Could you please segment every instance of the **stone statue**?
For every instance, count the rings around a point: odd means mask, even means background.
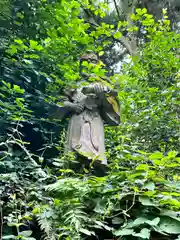
[[[117,94],[113,89],[106,85],[104,79],[100,79],[89,83],[89,84],[85,86],[81,86],[78,88],[65,91],[65,96],[63,109],[70,114],[69,126],[68,127],[66,149],[68,151],[72,151],[86,158],[94,160],[99,160],[103,164],[107,164],[105,153],[104,134],[104,124],[109,126],[118,125],[120,122],[119,107],[119,103],[116,98]],[[98,64],[98,57],[92,52],[85,54],[81,57],[81,62],[88,61],[89,63]],[[82,79],[87,83],[90,77],[93,78],[93,76],[82,72]],[[81,66],[82,69],[82,63]]]

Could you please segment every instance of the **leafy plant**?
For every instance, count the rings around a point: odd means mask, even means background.
[[[179,239],[180,234],[179,223],[180,194],[179,175],[179,111],[178,107],[179,77],[179,34],[172,30],[165,8],[162,12],[162,18],[157,20],[144,9],[137,8],[127,21],[120,21],[116,24],[106,23],[107,5],[93,1],[42,1],[23,2],[12,1],[12,5],[8,5],[8,9],[12,9],[12,20],[5,36],[8,41],[3,41],[2,48],[0,94],[0,226],[0,239],[63,239],[67,240],[94,239],[153,239],[153,236],[163,236],[167,239]],[[109,84],[118,91],[118,97],[121,103],[121,124],[117,127],[106,127],[106,146],[108,161],[108,168],[107,175],[100,177],[95,176],[93,162],[89,169],[84,169],[75,155],[65,155],[63,146],[65,139],[64,130],[67,125],[66,120],[51,119],[50,113],[57,109],[64,87],[77,88],[79,79],[79,56],[88,49],[96,51],[102,61],[106,58],[106,51],[113,58],[112,52],[105,49],[112,49],[112,41],[122,42],[123,38],[137,40],[136,49],[125,64],[121,64],[122,68],[120,73],[111,74]],[[85,66],[97,77],[107,77],[107,70],[111,66],[105,66],[101,61],[97,67]],[[84,10],[96,18],[86,18],[81,14]]]

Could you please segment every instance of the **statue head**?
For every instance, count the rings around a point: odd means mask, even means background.
[[[89,63],[97,64],[99,59],[98,60],[98,56],[92,51],[88,50],[87,52],[80,57],[80,63],[84,62],[82,61],[87,61]]]

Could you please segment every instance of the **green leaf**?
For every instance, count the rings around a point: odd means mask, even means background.
[[[167,216],[174,219],[178,221],[180,221],[180,212],[179,211],[175,212],[177,211],[165,210],[161,210],[160,215],[163,216]]]
[[[151,160],[159,159],[163,158],[163,154],[160,152],[156,152],[152,154],[149,156],[150,161]]]
[[[117,39],[118,39],[122,37],[122,33],[118,32],[117,31],[114,35],[114,38]]]
[[[158,225],[158,224],[160,220],[160,218],[159,217],[152,219],[154,220],[149,220],[149,219],[144,217],[140,217],[136,219],[133,223],[134,226],[137,226],[143,224],[147,224],[151,226],[155,226]]]
[[[141,233],[134,233],[133,236],[139,237],[143,239],[149,239],[150,237],[150,230],[146,228],[144,228],[139,232]]]
[[[97,224],[96,227],[97,225],[101,227],[99,228],[103,228],[109,231],[110,231],[113,229],[104,223],[100,221],[95,220],[94,222]]]
[[[152,220],[148,220],[145,222],[151,226],[155,226],[158,225],[159,221],[160,223],[160,218],[158,217]]]
[[[24,44],[22,43],[24,42],[20,39],[15,39],[14,42],[19,44],[20,45]]]
[[[22,19],[24,18],[24,15],[22,13],[18,12],[17,11],[16,16]]]
[[[168,157],[174,158],[174,156],[175,158],[178,153],[177,151],[171,151],[169,152],[168,153]]]
[[[33,40],[30,40],[30,47],[33,49],[35,49],[38,44],[38,42]]]
[[[145,223],[148,219],[144,217],[140,217],[136,219],[133,223],[134,226],[138,226]]]
[[[148,171],[149,167],[147,164],[141,164],[137,166],[136,169],[137,170],[139,170]]]
[[[123,219],[118,217],[114,217],[112,220],[112,224],[117,225],[123,223],[125,221]]]
[[[26,90],[22,89],[17,85],[13,85],[13,89],[15,92],[23,94],[25,91]]]
[[[158,206],[154,203],[153,203],[151,199],[147,197],[143,196],[141,196],[140,195],[139,200],[142,204],[142,205],[147,206]]]
[[[15,24],[19,26],[23,25],[22,24],[22,23],[18,21],[14,21]]]
[[[34,59],[39,59],[41,57],[39,55],[35,54],[31,54],[30,53],[29,58]]]
[[[161,230],[161,231],[171,234],[180,234],[180,225],[179,221],[176,220],[169,217],[162,217],[160,221],[159,227]]]
[[[16,239],[16,236],[12,235],[7,235],[2,237],[3,240],[10,239],[11,240],[12,239]]]
[[[103,203],[101,204],[100,200],[99,203],[98,201],[95,207],[94,210],[96,213],[104,214],[106,212],[106,208]]]
[[[150,182],[146,183],[143,187],[143,189],[147,189],[151,191],[154,191],[155,187],[155,184],[153,182]]]
[[[15,54],[16,52],[17,54],[17,47],[14,45],[10,45],[10,47],[7,51],[7,53],[9,53],[11,55]]]
[[[114,235],[117,236],[122,236],[133,235],[134,234],[134,230],[132,229],[124,229],[120,230],[114,231]]]
[[[142,14],[143,14],[147,13],[147,9],[145,8],[142,9]]]
[[[98,55],[100,56],[104,55],[104,51],[101,51],[101,53],[100,51]]]
[[[166,14],[167,13],[167,9],[163,8],[162,11],[163,14]]]
[[[88,230],[83,228],[80,228],[79,231],[83,233],[84,233],[84,234],[89,236],[94,235],[94,232]]]
[[[141,14],[142,10],[143,9],[137,8],[136,11],[136,13]]]
[[[11,227],[15,227],[13,226],[17,227],[24,226],[24,223],[22,223],[10,222],[9,224],[9,221],[7,225]]]
[[[30,230],[26,230],[28,231],[23,231],[19,233],[21,235],[25,237],[28,237],[32,235],[32,231]]]

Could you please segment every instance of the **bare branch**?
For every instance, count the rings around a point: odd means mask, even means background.
[[[119,39],[114,39],[113,37],[114,40],[122,44],[122,46],[126,48],[128,53],[131,55],[134,55],[134,52],[129,41],[123,36]]]
[[[116,0],[113,0],[117,14],[119,19],[120,19],[120,14]]]

